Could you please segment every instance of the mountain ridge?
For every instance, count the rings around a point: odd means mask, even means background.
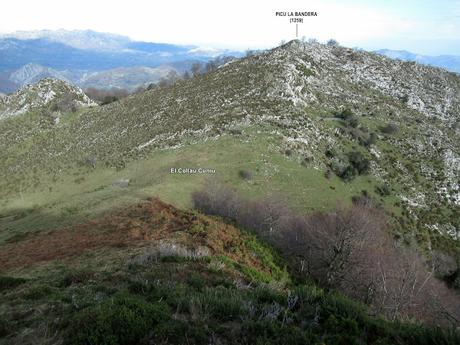
[[[61,80],[82,88],[91,88],[108,89],[112,88],[125,89],[129,91],[133,91],[139,87],[145,87],[153,83],[158,83],[162,78],[166,78],[168,74],[174,72],[179,74],[189,69],[190,62],[182,61],[178,63],[166,64],[155,67],[118,67],[113,69],[91,72],[84,70],[76,71],[64,70],[60,71],[40,65],[30,63],[11,73],[9,77],[10,81],[22,87],[28,84],[33,84],[44,78],[52,78]]]
[[[431,239],[422,246],[432,247],[435,241],[454,249],[460,234],[456,210],[460,202],[459,173],[459,138],[460,77],[440,69],[390,59],[371,53],[346,48],[292,41],[283,46],[223,65],[215,70],[188,80],[179,80],[175,84],[150,90],[101,107],[90,108],[74,115],[71,121],[54,126],[37,125],[40,115],[29,115],[28,120],[0,121],[4,137],[1,147],[10,155],[0,169],[7,177],[3,182],[5,197],[12,197],[20,191],[7,188],[8,185],[20,185],[33,169],[40,171],[35,178],[47,180],[51,176],[58,176],[90,160],[122,171],[135,162],[140,162],[159,152],[172,152],[199,145],[215,145],[222,140],[238,140],[243,133],[270,138],[276,152],[290,152],[292,163],[299,161],[298,169],[305,169],[313,174],[336,175],[342,179],[349,179],[366,180],[365,176],[360,177],[355,164],[357,159],[366,164],[362,171],[369,171],[365,189],[380,198],[382,193],[390,193],[391,197],[381,199],[404,216],[394,216],[400,236],[409,239],[419,232]],[[336,181],[333,190],[352,191],[354,182]],[[22,150],[23,141],[35,143],[27,151]],[[269,176],[280,172],[276,170],[265,173]],[[441,211],[434,214],[430,210],[435,207]],[[383,185],[390,191],[382,192]]]
[[[435,56],[419,54],[416,54],[408,51],[402,50],[380,49],[380,50],[373,51],[377,53],[394,59],[398,59],[406,61],[413,61],[430,66],[443,68],[452,72],[460,73],[460,56],[456,55],[443,55]]]

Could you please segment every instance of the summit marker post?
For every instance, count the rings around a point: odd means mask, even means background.
[[[319,12],[315,11],[299,11],[301,12],[295,11],[276,11],[275,14],[276,17],[285,17],[289,19],[289,23],[295,23],[296,28],[295,31],[295,37],[298,38],[299,34],[299,24],[303,24],[305,18],[313,17],[317,17]]]

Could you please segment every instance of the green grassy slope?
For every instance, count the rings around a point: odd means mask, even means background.
[[[352,197],[360,194],[363,189],[372,193],[377,184],[371,176],[361,176],[347,184],[336,177],[326,178],[323,171],[301,164],[301,157],[294,155],[288,157],[284,152],[280,152],[280,136],[270,134],[271,127],[258,129],[259,133],[255,133],[255,129],[244,130],[242,134],[224,135],[219,138],[174,149],[165,149],[151,153],[147,158],[128,163],[122,170],[108,167],[99,167],[95,169],[84,167],[74,169],[55,180],[43,177],[44,181],[33,191],[25,191],[3,200],[2,204],[0,241],[7,241],[24,233],[57,227],[70,222],[93,217],[106,211],[149,196],[156,196],[181,207],[191,207],[190,196],[193,191],[199,190],[207,179],[212,179],[232,185],[249,197],[258,198],[271,195],[286,198],[291,206],[303,212],[320,209],[324,210],[335,207],[338,202],[350,203]],[[211,168],[216,170],[216,174],[170,174],[170,168]],[[239,175],[240,170],[246,170],[252,173],[251,180],[244,180]],[[119,186],[121,180],[130,180],[127,187]]]

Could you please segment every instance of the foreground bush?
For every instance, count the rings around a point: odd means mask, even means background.
[[[180,294],[170,295],[168,299],[168,306],[157,302],[149,302],[140,297],[147,291],[156,290],[157,281],[145,281],[145,291],[125,293],[98,306],[90,307],[78,312],[72,323],[68,344],[197,344],[262,344],[266,345],[341,344],[458,344],[460,339],[458,334],[413,323],[393,322],[370,316],[366,307],[345,297],[339,293],[329,293],[310,285],[301,285],[293,287],[290,291],[280,291],[264,286],[245,289],[226,288],[222,286],[208,287],[198,290],[189,284]]]
[[[168,319],[170,315],[167,306],[162,303],[149,304],[140,298],[128,295],[119,295],[100,305],[84,309],[76,315],[72,321],[71,327],[69,333],[69,344],[81,345],[86,344],[90,345],[94,344],[103,345],[132,345],[139,344],[140,340],[146,336],[149,331],[153,330],[158,323]]]

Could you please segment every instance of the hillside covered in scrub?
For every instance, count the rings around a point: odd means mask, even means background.
[[[2,272],[3,330],[7,339],[23,344],[38,336],[45,343],[101,343],[104,337],[108,344],[159,343],[231,344],[232,339],[241,339],[241,344],[268,343],[302,343],[457,343],[454,328],[459,326],[460,256],[459,236],[460,108],[460,77],[446,71],[333,45],[292,41],[277,48],[236,59],[190,78],[154,88],[99,107],[68,83],[47,79],[0,99],[0,175],[0,268]],[[213,171],[208,174],[174,174],[180,168]],[[41,323],[36,308],[51,316]],[[129,324],[126,333],[117,333],[120,324]],[[23,105],[25,98],[33,100],[33,106]]]
[[[252,235],[218,219],[205,216],[195,212],[179,210],[157,199],[151,199],[88,222],[66,228],[32,235],[2,246],[0,257],[0,344],[199,344],[321,344],[395,344],[431,343],[456,344],[460,338],[455,333],[412,323],[391,322],[372,315],[366,306],[352,301],[339,293],[322,290],[311,283],[304,283],[289,274],[286,262],[271,247],[259,241]]]

